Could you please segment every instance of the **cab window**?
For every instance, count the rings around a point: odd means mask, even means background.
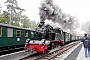
[[[34,32],[31,32],[31,38],[34,38]]]
[[[28,37],[28,31],[25,31],[25,37]]]

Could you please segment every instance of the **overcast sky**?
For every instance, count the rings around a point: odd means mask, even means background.
[[[90,0],[54,0],[54,1],[59,7],[60,5],[60,9],[61,8],[63,13],[70,14],[72,16],[77,16],[79,20],[79,21],[81,24],[87,20],[90,20]],[[19,4],[17,5],[20,6],[22,8],[26,9],[26,10],[23,14],[27,15],[31,20],[36,20],[34,21],[39,22],[40,21],[39,16],[39,11],[38,7],[39,7],[42,0],[17,0]],[[4,9],[5,11],[6,7],[4,3],[6,0],[0,0],[0,5],[1,3],[2,9]]]

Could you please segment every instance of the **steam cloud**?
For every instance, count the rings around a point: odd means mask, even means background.
[[[44,0],[41,2],[41,6],[39,8],[40,21],[45,21],[47,18],[47,20],[51,20],[52,22],[60,24],[61,27],[65,30],[70,29],[71,31],[75,29],[76,27],[77,22],[73,16],[68,15],[64,13],[63,14],[60,7],[59,9],[59,6],[54,3],[53,0]]]
[[[89,31],[90,33],[90,21],[89,20],[85,22],[84,22],[82,26],[81,25],[81,30],[88,32]]]

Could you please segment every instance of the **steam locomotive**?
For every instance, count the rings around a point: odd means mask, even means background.
[[[35,33],[33,34],[35,34],[37,39],[33,40],[28,38],[27,40],[26,38],[25,49],[29,50],[36,51],[39,53],[46,53],[46,52],[51,50],[59,46],[63,45],[67,43],[69,43],[73,41],[79,40],[80,38],[80,36],[73,36],[72,34],[65,32],[60,28],[54,28],[50,25],[49,24],[45,25],[44,23],[46,22],[40,22],[40,24],[39,24],[37,29],[36,27]]]

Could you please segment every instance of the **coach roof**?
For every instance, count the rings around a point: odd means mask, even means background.
[[[26,30],[30,30],[32,29],[22,28],[24,27],[13,26],[13,25],[0,23],[0,26],[8,27],[13,28]]]

